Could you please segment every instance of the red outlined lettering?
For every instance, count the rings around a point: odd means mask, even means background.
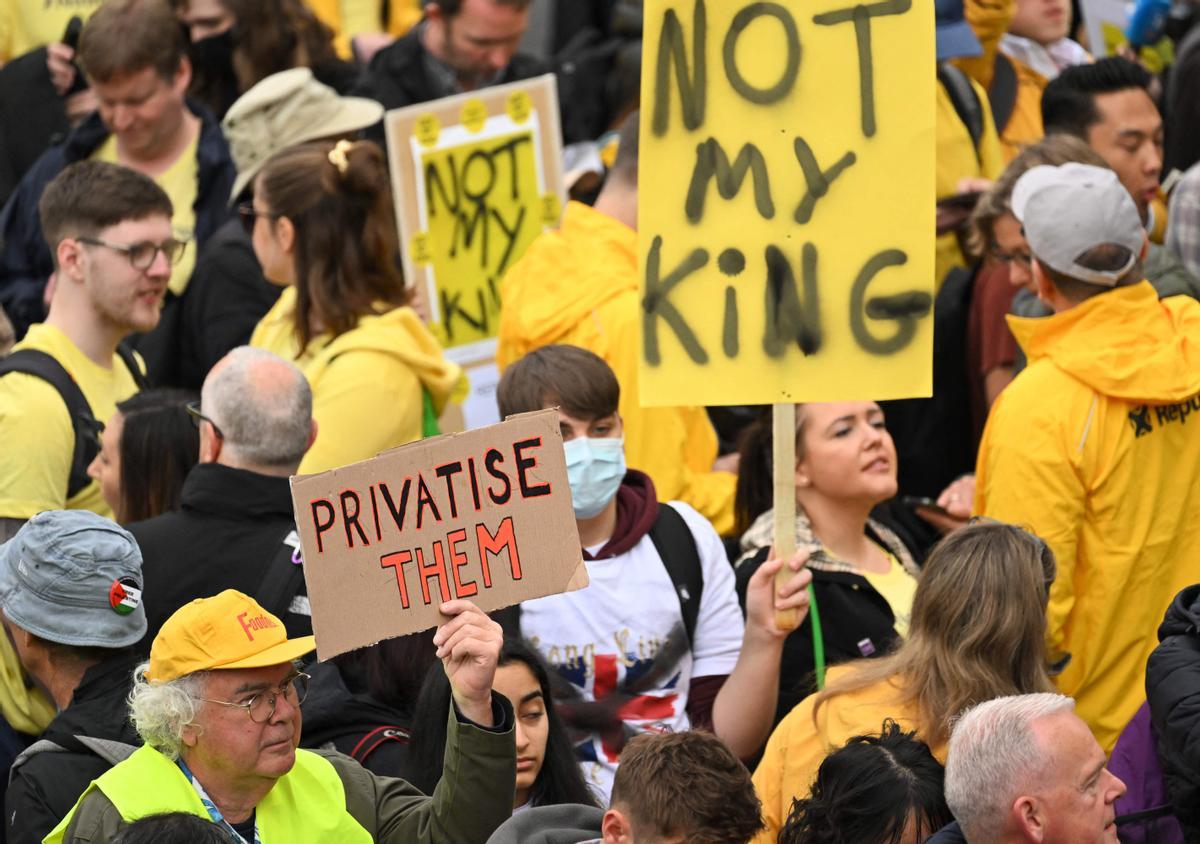
[[[410,601],[406,586],[406,577],[403,567],[406,563],[411,563],[413,559],[412,553],[406,550],[385,555],[380,558],[381,568],[393,568],[396,578],[401,600],[402,608],[406,609],[410,608]]]

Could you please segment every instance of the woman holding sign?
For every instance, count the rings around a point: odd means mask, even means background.
[[[776,723],[815,688],[814,670],[819,662],[831,664],[886,653],[907,630],[918,574],[910,551],[893,531],[869,516],[873,508],[897,494],[897,455],[878,403],[868,402],[809,403],[796,407],[796,548],[808,551],[820,621],[809,617],[787,637],[783,651]],[[737,586],[742,603],[751,577],[765,561],[773,541],[771,419],[769,415],[749,427],[743,437],[736,503],[743,553],[736,566]]]
[[[379,452],[437,432],[436,419],[453,393],[465,384],[460,368],[444,359],[442,349],[409,304],[411,296],[397,266],[398,243],[389,180],[382,152],[373,143],[341,141],[299,145],[275,155],[256,178],[253,203],[238,207],[252,234],[255,252],[269,281],[287,288],[255,330],[250,343],[295,361],[308,378],[313,392],[313,415],[319,436],[299,467],[300,474],[319,472],[376,456]]]

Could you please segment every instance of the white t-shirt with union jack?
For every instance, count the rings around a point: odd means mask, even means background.
[[[645,535],[630,551],[611,558],[586,561],[591,584],[586,589],[524,602],[521,611],[521,631],[555,670],[570,682],[583,701],[602,701],[615,691],[625,732],[650,730],[676,732],[691,727],[686,710],[691,677],[730,675],[738,657],[745,627],[735,592],[734,577],[721,540],[707,520],[686,503],[670,502],[686,522],[696,542],[704,581],[692,649],[666,665],[654,663],[675,627],[677,637],[682,636],[683,623],[678,595],[650,537]],[[607,803],[622,737],[593,733],[577,737],[576,749],[587,781]],[[600,547],[586,549],[594,555]]]

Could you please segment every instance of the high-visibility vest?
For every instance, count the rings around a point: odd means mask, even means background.
[[[323,757],[305,750],[297,750],[294,766],[274,786],[256,808],[255,818],[263,844],[298,844],[302,842],[350,844],[370,844],[372,837],[347,811],[344,786],[332,764]],[[44,840],[43,844],[60,844],[79,805],[94,789],[99,789],[115,807],[124,821],[129,822],[150,815],[169,812],[186,812],[209,820],[209,815],[193,786],[175,763],[149,746],[143,746],[123,762],[115,766],[91,783],[73,809]]]

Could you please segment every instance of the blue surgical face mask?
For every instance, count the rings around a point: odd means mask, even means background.
[[[589,519],[599,514],[615,495],[626,472],[626,466],[623,448],[623,438],[593,438],[577,437],[564,443],[567,470],[575,515],[580,519]]]

